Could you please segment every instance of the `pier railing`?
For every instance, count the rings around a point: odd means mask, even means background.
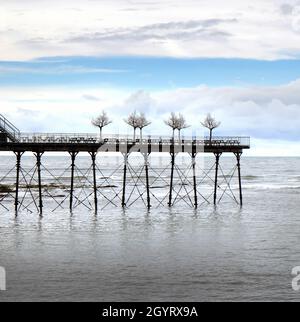
[[[19,139],[19,143],[71,143],[75,144],[100,143],[102,142],[114,144],[116,143],[121,144],[131,144],[135,143],[146,144],[168,144],[172,143],[176,145],[181,144],[211,145],[216,146],[237,146],[250,147],[250,137],[232,136],[214,136],[211,141],[209,137],[182,137],[181,139],[164,136],[144,136],[142,140],[138,137],[134,140],[132,136],[124,135],[105,135],[101,141],[99,136],[94,133],[21,133]]]
[[[2,115],[0,113],[0,132],[4,133],[10,140],[14,142],[19,141],[20,135],[20,131],[10,122]]]

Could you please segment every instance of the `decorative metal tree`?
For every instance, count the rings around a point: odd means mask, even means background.
[[[136,132],[137,128],[139,128],[140,121],[139,120],[140,116],[138,115],[136,111],[135,111],[129,115],[127,119],[124,119],[124,120],[128,125],[132,127],[134,131],[133,139],[135,142],[136,138]]]
[[[174,112],[171,112],[169,119],[164,121],[166,125],[167,125],[172,128],[173,133],[172,134],[173,142],[175,138],[175,130],[178,129],[179,122],[178,118]]]
[[[212,133],[214,129],[220,126],[221,122],[216,121],[211,115],[212,114],[208,113],[204,121],[200,123],[203,124],[201,125],[209,129],[210,133],[209,141],[211,145],[212,139]]]
[[[112,122],[108,117],[105,111],[101,111],[103,112],[96,118],[92,120],[92,125],[99,128],[100,134],[100,141],[102,141],[102,131],[104,127],[112,123]]]
[[[181,130],[185,129],[191,126],[187,124],[185,118],[184,119],[183,115],[179,114],[177,122],[178,124],[177,123],[177,128],[179,133],[178,134],[179,142],[181,139]]]
[[[140,140],[142,143],[142,134],[143,128],[144,128],[150,125],[151,123],[152,122],[148,121],[144,113],[143,114],[142,112],[138,118],[138,127],[140,130]]]

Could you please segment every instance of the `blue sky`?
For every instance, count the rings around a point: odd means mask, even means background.
[[[40,86],[55,85],[102,86],[113,86],[131,89],[140,88],[150,90],[164,89],[178,87],[192,87],[204,84],[211,86],[218,86],[281,85],[300,78],[300,60],[283,60],[269,61],[242,59],[196,59],[148,57],[52,57],[38,59],[31,61],[0,61],[0,86]]]
[[[251,155],[300,155],[300,0],[226,0],[226,6],[219,0],[166,0],[162,1],[154,0],[2,0],[0,10],[0,112],[10,118],[22,131],[90,132],[97,131],[91,125],[91,119],[103,110],[107,111],[113,122],[105,131],[112,133],[132,133],[123,120],[133,110],[145,112],[152,123],[144,133],[168,135],[170,130],[162,124],[171,111],[183,113],[191,127],[185,131],[185,135],[204,134],[199,122],[210,112],[222,123],[215,135],[250,135],[252,139]]]

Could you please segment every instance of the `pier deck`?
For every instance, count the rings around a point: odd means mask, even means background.
[[[187,138],[179,140],[168,137],[149,137],[134,140],[125,136],[108,136],[101,140],[94,134],[36,134],[20,134],[18,141],[12,142],[8,139],[0,142],[0,151],[5,151],[24,152],[28,151],[35,152],[70,152],[74,151],[79,152],[120,152],[124,153],[135,152],[147,153],[156,152],[176,152],[174,153],[185,152],[192,153],[193,151],[197,153],[203,152],[208,153],[213,153],[217,152],[228,153],[242,152],[245,149],[250,149],[250,137],[215,137],[210,141],[208,137],[202,138]]]
[[[224,196],[228,196],[236,203],[243,204],[241,169],[240,159],[244,150],[250,148],[250,137],[213,137],[210,141],[208,137],[195,137],[176,139],[165,137],[144,136],[142,139],[119,135],[109,135],[100,140],[96,134],[71,133],[22,133],[0,114],[0,152],[12,152],[16,157],[16,163],[0,181],[0,206],[9,211],[9,200],[13,199],[16,216],[20,210],[31,211],[32,206],[42,215],[45,197],[54,201],[57,208],[63,208],[64,203],[68,198],[70,211],[79,206],[84,206],[91,210],[92,202],[97,213],[99,204],[103,205],[102,210],[108,205],[128,207],[141,200],[149,210],[155,201],[159,206],[166,205],[170,207],[181,201],[188,205],[196,208],[204,203],[210,203],[210,196],[214,205],[221,201]],[[69,178],[69,184],[61,181],[62,176],[58,176],[45,167],[43,163],[43,155],[49,152],[67,152],[70,156],[71,165],[64,171],[64,179]],[[102,152],[117,152],[123,155],[123,163],[109,175],[103,175],[104,169],[98,166],[96,156]],[[155,168],[149,160],[152,153],[169,154],[170,161],[164,170]],[[219,161],[223,153],[232,153],[236,159],[236,163],[231,171],[225,174]],[[215,157],[215,163],[208,169],[197,169],[197,156],[207,152]],[[90,153],[91,161],[90,169],[79,169],[76,164],[76,158],[80,152]],[[28,152],[35,154],[35,160],[29,169],[25,169],[22,164],[23,155]],[[191,162],[185,165],[185,169],[179,166],[176,161],[178,153],[184,153],[189,156]],[[138,168],[130,162],[130,156],[137,151],[144,161]],[[231,184],[236,172],[239,198],[235,197]],[[59,196],[54,195],[53,187],[61,187],[61,191],[69,195],[59,200]],[[203,193],[203,184],[212,185],[213,191],[206,197]],[[15,172],[15,182],[13,186],[7,186],[7,177]],[[43,182],[43,172],[52,178],[49,184]],[[110,183],[115,177],[119,181],[115,184]],[[76,186],[76,178],[82,178]],[[161,196],[167,190],[167,195]]]

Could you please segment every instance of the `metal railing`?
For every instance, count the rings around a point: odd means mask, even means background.
[[[4,133],[11,141],[15,142],[19,141],[20,137],[20,133],[19,129],[18,129],[2,115],[0,113],[0,132]]]
[[[20,142],[23,143],[99,143],[100,141],[96,134],[78,133],[21,133],[20,138]]]
[[[104,135],[102,140],[100,140],[98,135],[94,133],[22,133],[19,137],[19,142],[24,143],[74,143],[78,144],[95,143],[99,143],[104,142],[108,144],[126,144],[130,143],[147,144],[168,144],[172,143],[176,145],[181,144],[190,145],[194,144],[198,145],[227,146],[237,146],[250,147],[250,137],[234,137],[236,136],[213,137],[211,141],[209,137],[182,137],[181,139],[164,136],[144,136],[142,140],[138,137],[134,140],[132,136],[124,135]]]

